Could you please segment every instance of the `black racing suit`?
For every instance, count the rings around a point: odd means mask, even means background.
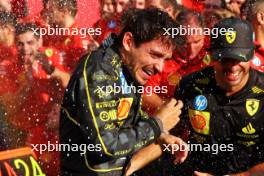
[[[210,67],[198,72],[194,73],[181,80],[180,85],[175,97],[183,100],[185,105],[180,125],[185,126],[189,133],[189,140],[190,144],[200,144],[198,145],[190,145],[190,153],[187,160],[184,164],[176,166],[174,170],[169,170],[167,175],[192,175],[195,170],[202,172],[210,173],[214,175],[220,175],[243,172],[260,163],[264,162],[264,74],[255,70],[250,70],[249,80],[243,89],[237,93],[229,97],[225,96],[225,92],[218,86],[214,77],[214,69]]]
[[[61,144],[77,144],[80,146],[85,144],[90,147],[83,156],[81,152],[71,151],[61,151],[61,163],[62,175],[86,176],[99,175],[121,175],[132,154],[139,149],[155,141],[159,136],[161,132],[159,125],[154,118],[149,118],[141,109],[141,95],[133,88],[137,88],[126,67],[123,65],[115,45],[112,38],[108,38],[106,42],[96,51],[84,57],[76,70],[72,76],[65,94],[61,111],[60,126],[60,140]]]

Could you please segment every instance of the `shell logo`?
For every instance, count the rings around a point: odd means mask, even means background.
[[[199,115],[194,115],[191,119],[191,123],[194,128],[197,129],[202,130],[206,125],[206,121],[203,116]]]
[[[118,106],[117,115],[118,120],[121,120],[127,118],[131,107],[133,102],[133,98],[122,98],[120,101],[120,102]]]

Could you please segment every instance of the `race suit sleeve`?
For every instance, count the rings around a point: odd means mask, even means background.
[[[82,134],[82,142],[101,146],[101,150],[85,153],[89,156],[95,157],[102,162],[129,155],[141,148],[155,141],[161,133],[157,122],[154,118],[150,118],[140,109],[140,99],[134,94],[125,94],[125,95],[114,89],[120,85],[120,75],[119,71],[120,67],[113,67],[113,62],[101,62],[103,60],[89,59],[94,56],[84,58],[72,77],[66,92],[64,99],[62,114],[77,127]]]

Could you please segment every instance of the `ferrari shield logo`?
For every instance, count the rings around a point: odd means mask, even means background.
[[[255,115],[259,108],[259,100],[255,99],[247,99],[246,102],[246,107],[247,113],[251,116]]]
[[[235,41],[236,37],[236,31],[230,31],[226,32],[226,41],[230,44],[231,44]]]

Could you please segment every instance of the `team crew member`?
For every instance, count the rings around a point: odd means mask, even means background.
[[[220,21],[214,27],[227,29],[230,27],[235,30],[232,32],[227,32],[226,35],[221,35],[217,38],[212,38],[211,49],[212,47],[212,58],[216,60],[214,66],[206,68],[198,72],[193,73],[183,78],[180,83],[176,96],[184,101],[184,108],[179,126],[176,126],[176,131],[180,130],[183,135],[189,134],[189,147],[190,153],[187,160],[183,164],[176,167],[169,167],[169,160],[166,156],[162,157],[161,167],[162,171],[166,175],[194,175],[198,176],[221,175],[229,174],[236,175],[257,175],[264,172],[264,138],[263,134],[264,118],[263,120],[264,108],[262,105],[264,100],[264,74],[250,67],[250,61],[253,57],[254,53],[253,33],[251,25],[246,21],[234,18],[228,18]],[[146,155],[153,150],[153,146],[148,146],[147,149],[141,151],[133,157],[137,159],[133,162],[143,165],[158,157],[160,153],[152,151],[152,155]],[[137,170],[139,164],[131,165],[131,172]]]
[[[115,0],[101,0],[100,3],[100,8],[101,18],[94,24],[94,28],[100,28],[101,30],[101,35],[97,35],[92,38],[95,39],[97,43],[101,44],[111,33],[116,33],[117,35],[120,31],[120,23],[119,16],[118,18],[115,14],[115,9],[116,9],[114,4],[115,2]]]
[[[191,175],[194,171],[198,171],[215,175],[234,174],[253,175],[264,171],[264,137],[263,133],[264,119],[263,120],[264,109],[262,105],[264,100],[263,87],[264,89],[264,75],[258,71],[250,68],[250,61],[253,57],[254,53],[253,33],[251,25],[246,21],[234,18],[228,18],[220,21],[215,27],[219,28],[233,28],[234,32],[229,32],[216,38],[211,39],[212,58],[216,60],[214,68],[208,68],[190,75],[185,78],[180,82],[180,86],[176,96],[181,98],[185,102],[185,106],[183,114],[183,121],[190,131],[189,139],[191,144],[203,144],[217,145],[220,147],[224,144],[225,148],[219,149],[216,153],[212,150],[208,151],[191,151],[189,159],[181,168],[179,173]],[[203,173],[195,172],[197,176]],[[176,170],[171,172],[176,174]]]
[[[252,66],[257,69],[263,72],[264,72],[264,0],[257,0],[259,1],[253,0],[255,1],[249,1],[248,6],[248,11],[246,11],[247,20],[250,21],[253,27],[255,34],[255,55],[253,59],[252,60]]]
[[[16,75],[15,70],[17,60],[16,59],[16,50],[14,42],[15,38],[15,31],[16,19],[14,15],[10,13],[6,12],[0,12],[0,26],[1,24],[0,33],[0,75],[1,75],[0,79],[1,83],[0,88],[0,96],[5,93],[8,92],[13,92],[17,89],[16,88],[13,77]]]
[[[50,16],[49,12],[48,8],[49,10],[49,3],[48,1],[50,0],[42,0],[42,4],[43,8],[36,16],[36,14],[29,16],[24,17],[22,21],[25,23],[29,23],[30,22],[34,23],[38,26],[42,28],[48,28]]]
[[[63,63],[68,69],[68,73],[72,73],[76,66],[80,58],[85,52],[88,47],[88,43],[89,41],[87,31],[83,32],[84,31],[80,32],[80,27],[75,18],[78,10],[77,4],[77,0],[49,0],[47,4],[49,9],[48,10],[49,19],[48,21],[53,29],[57,29],[58,32],[54,35],[45,35],[43,41],[43,46],[56,48],[60,52],[61,57],[64,58]]]
[[[144,9],[145,8],[146,0],[132,0],[133,7],[139,9]]]
[[[51,48],[42,48],[42,40],[39,35],[38,35],[33,32],[37,27],[36,25],[29,23],[25,24],[18,24],[16,31],[16,44],[18,52],[20,74],[18,72],[18,80],[27,84],[26,90],[17,97],[11,96],[6,107],[16,107],[13,109],[6,109],[9,111],[8,122],[10,124],[24,134],[24,139],[20,138],[21,146],[16,146],[19,147],[32,144],[46,144],[49,142],[55,144],[58,139],[58,123],[59,115],[54,116],[52,112],[57,110],[59,112],[64,90],[70,77],[70,75],[64,71],[62,66],[60,64],[58,51]],[[58,152],[47,152],[42,154],[36,153],[40,161],[43,168],[48,175],[52,174],[58,174],[59,170],[59,159]],[[53,167],[48,166],[52,163]],[[25,75],[21,73],[26,73],[26,77]]]
[[[146,8],[152,7],[156,7],[166,12],[174,19],[175,19],[179,11],[179,6],[178,6],[176,1],[174,0],[146,0]]]
[[[175,41],[170,36],[162,35],[164,27],[173,27],[175,22],[164,12],[157,9],[146,9],[133,11],[124,16],[124,20],[123,29],[118,37],[114,35],[107,39],[99,49],[90,55],[84,57],[71,79],[65,95],[61,111],[60,128],[60,141],[64,144],[90,144],[94,146],[87,150],[83,156],[78,152],[73,152],[69,151],[61,152],[62,175],[121,175],[134,152],[158,139],[160,143],[179,143],[181,140],[170,135],[165,135],[162,131],[171,129],[177,123],[179,114],[182,104],[173,99],[167,104],[162,107],[156,114],[155,118],[149,118],[141,109],[141,104],[140,89],[147,81],[151,75],[162,71],[165,59],[170,59]],[[176,159],[184,160],[187,152],[183,152],[183,155]]]

